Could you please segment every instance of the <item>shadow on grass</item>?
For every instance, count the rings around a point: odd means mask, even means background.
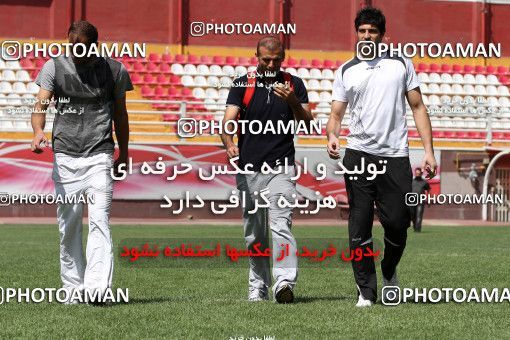
[[[294,303],[308,303],[326,301],[338,301],[355,300],[351,297],[343,296],[319,296],[317,297],[297,296]]]

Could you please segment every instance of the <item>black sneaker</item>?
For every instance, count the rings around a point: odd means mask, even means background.
[[[284,304],[285,303],[293,303],[294,299],[294,295],[292,290],[290,286],[286,284],[285,284],[276,292],[275,297],[276,302]]]

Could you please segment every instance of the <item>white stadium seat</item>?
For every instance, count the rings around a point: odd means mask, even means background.
[[[334,80],[335,78],[334,72],[330,69],[323,69],[322,72],[322,78],[325,79]]]
[[[452,93],[455,94],[459,95],[464,94],[464,90],[462,86],[463,85],[457,84],[453,84],[452,87]]]
[[[310,102],[320,102],[320,98],[319,94],[315,91],[309,91],[308,93],[308,97]]]
[[[2,73],[2,79],[5,81],[16,81],[16,76],[14,71],[10,69],[4,69]]]
[[[27,90],[25,84],[22,82],[16,82],[12,84],[13,91],[14,93],[23,94],[27,92]]]
[[[203,64],[201,64],[196,67],[197,74],[198,73],[200,75],[206,76],[210,75],[210,71],[208,66]]]
[[[496,86],[492,85],[487,85],[486,88],[487,94],[490,96],[497,96],[498,94],[498,90]]]
[[[217,99],[219,98],[219,94],[217,89],[213,88],[207,88],[205,91],[205,98],[208,99]]]
[[[453,83],[453,79],[451,75],[447,73],[442,73],[441,76],[441,82],[444,83],[450,84]]]
[[[12,93],[12,87],[11,83],[6,81],[2,81],[1,83],[0,81],[0,92],[3,93],[8,93],[6,94]]]
[[[207,87],[208,85],[206,78],[203,76],[196,76],[193,78],[195,86]]]
[[[503,85],[499,85],[501,86],[498,86],[498,94],[502,96],[506,96],[510,95],[508,87]]]
[[[464,90],[464,93],[468,95],[472,95],[476,94],[475,91],[475,90],[474,86],[470,84],[467,84],[463,86]]]
[[[185,86],[190,87],[194,86],[194,80],[192,76],[188,75],[185,75],[181,77],[181,83]]]
[[[429,81],[429,77],[427,73],[421,72],[417,74],[419,81],[422,83],[428,83]]]
[[[308,88],[311,90],[319,90],[321,89],[320,82],[316,79],[310,79],[308,82]]]
[[[222,73],[225,77],[226,76],[233,78],[235,75],[235,70],[233,66],[230,65],[226,65],[222,67]]]
[[[188,64],[184,65],[184,74],[189,75],[197,75],[197,69],[195,65],[193,64]]]
[[[318,79],[323,79],[323,75],[321,71],[320,70],[316,68],[312,68],[311,70],[310,68],[310,73],[309,73],[311,78]]]
[[[499,81],[497,77],[497,76],[491,74],[487,76],[487,83],[491,85],[500,85]]]
[[[291,67],[287,67],[285,70],[286,72],[291,74],[292,75],[297,76],[298,74],[297,75],[297,70],[295,68]]]
[[[464,77],[460,74],[453,74],[452,76],[452,80],[454,84],[463,84],[464,82]]]
[[[246,67],[240,65],[235,67],[235,72],[237,75],[238,76],[242,76],[246,74],[248,73],[246,72],[248,72]]]
[[[452,90],[451,86],[448,84],[441,84],[440,87],[440,92],[446,94],[451,94],[453,93]]]
[[[210,87],[218,87],[220,83],[220,79],[216,76],[208,76],[206,82],[207,80],[207,85]]]
[[[475,93],[478,95],[485,95],[487,94],[487,90],[486,90],[485,86],[481,85],[476,85],[474,89],[475,89]]]
[[[17,70],[22,69],[18,61],[6,61],[5,64],[5,68],[8,69],[13,70]]]
[[[205,90],[202,88],[197,87],[193,89],[192,93],[195,98],[200,99],[204,99],[205,97]]]
[[[15,93],[12,93],[7,95],[8,104],[14,106],[19,106],[23,104],[21,99],[20,95]]]
[[[39,86],[33,82],[31,82],[27,84],[27,91],[32,94],[37,94],[39,90]]]
[[[322,90],[330,91],[334,88],[333,87],[331,80],[324,79],[320,81],[320,86]]]
[[[214,64],[215,65],[211,65],[209,68],[210,75],[218,76],[222,76],[223,74],[223,70],[221,66]],[[241,74],[237,75],[239,76],[244,75],[245,73]],[[234,74],[235,76],[235,72],[234,70]]]
[[[465,84],[469,84],[473,85],[477,83],[476,82],[475,77],[471,74],[465,74],[464,77],[464,82]]]
[[[436,83],[431,83],[430,85],[429,83],[428,89],[429,93],[434,94],[442,93],[441,92],[440,86]]]
[[[171,67],[171,72],[176,75],[180,75],[184,74],[184,69],[182,65],[180,64],[172,64]]]
[[[297,71],[298,78],[299,77],[303,79],[309,79],[310,77],[310,73],[308,69],[304,68],[298,68]]]
[[[485,75],[479,74],[478,73],[475,77],[475,80],[476,84],[480,85],[484,85],[487,84],[487,80]]]
[[[430,83],[440,83],[442,82],[441,79],[440,75],[436,73],[430,73],[429,75],[429,79]]]
[[[24,82],[28,82],[32,80],[31,79],[30,76],[26,70],[18,70],[16,73],[16,80]]]

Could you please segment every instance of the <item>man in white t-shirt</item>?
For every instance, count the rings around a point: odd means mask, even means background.
[[[416,126],[421,137],[425,151],[422,168],[428,172],[428,178],[434,178],[437,166],[433,150],[431,124],[421,96],[418,80],[411,61],[405,58],[385,54],[378,56],[374,54],[375,58],[371,60],[362,60],[357,56],[342,65],[337,72],[333,87],[331,114],[327,125],[328,153],[331,158],[338,159],[340,145],[338,139],[342,119],[349,105],[350,125],[343,165],[348,170],[364,168],[363,164],[375,163],[379,171],[386,167],[385,173],[377,175],[374,179],[367,179],[373,175],[365,173],[353,176],[344,175],[350,210],[348,226],[350,247],[354,249],[368,247],[373,249],[372,234],[374,202],[377,208],[379,219],[384,229],[384,257],[381,262],[381,267],[384,286],[398,286],[396,269],[405,248],[407,236],[407,229],[410,225],[410,211],[405,201],[406,194],[411,192],[412,172],[409,157],[405,101],[407,100],[412,110]],[[352,261],[355,279],[358,289],[358,307],[370,306],[377,301],[377,279],[373,257],[365,257],[360,261]],[[367,7],[358,12],[355,21],[355,25],[358,41],[372,41],[376,47],[380,44],[385,33],[385,18],[381,11],[375,8]],[[390,294],[384,295],[388,290],[383,289],[383,301],[392,300]]]

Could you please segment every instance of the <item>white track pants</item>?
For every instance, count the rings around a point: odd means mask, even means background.
[[[104,153],[86,157],[75,157],[56,152],[54,159],[53,178],[57,195],[93,195],[93,203],[88,203],[89,231],[86,252],[86,262],[84,257],[82,245],[82,232],[83,204],[59,204],[57,210],[57,216],[60,234],[60,253],[61,275],[63,287],[72,290],[77,289],[81,290],[86,289],[94,290],[98,289],[102,292],[112,284],[113,262],[113,250],[109,224],[109,220],[113,189],[113,181],[110,174],[113,163],[113,155]]]

